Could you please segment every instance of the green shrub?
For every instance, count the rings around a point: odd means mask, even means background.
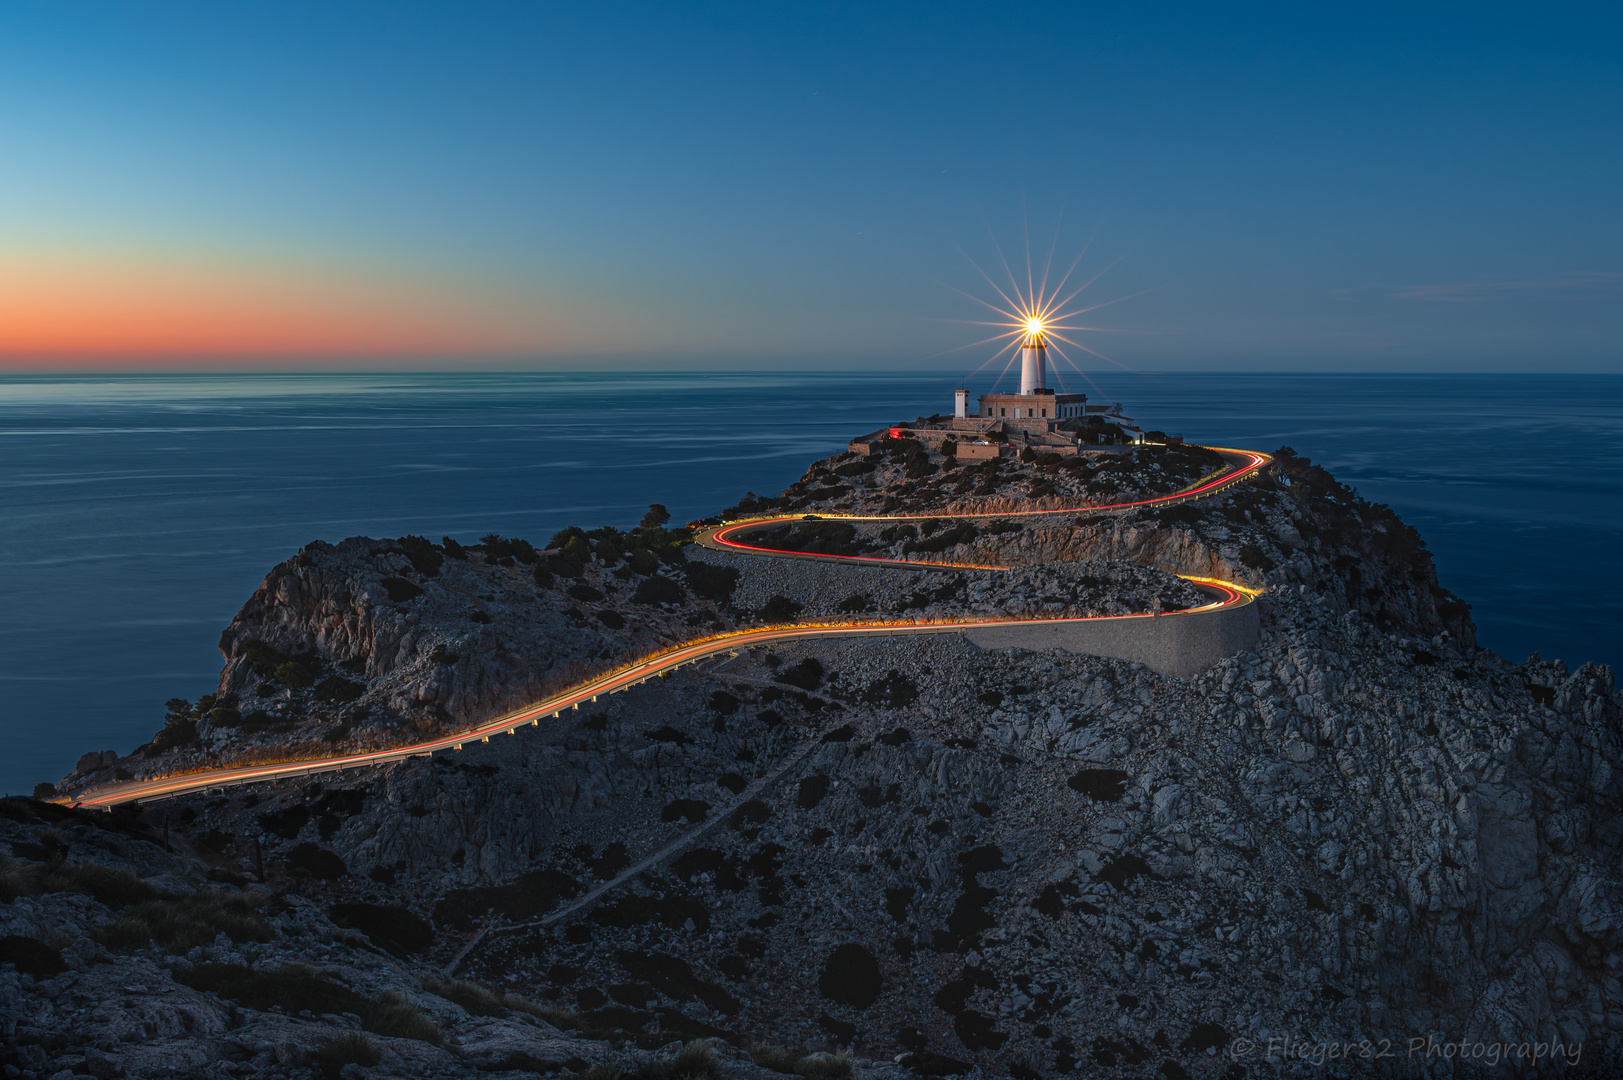
[[[527,564],[533,564],[538,560],[539,556],[532,544],[520,538],[504,538],[494,533],[482,536],[480,542],[484,552],[485,559],[488,564],[494,564],[509,558]]]
[[[368,1067],[376,1065],[381,1059],[379,1052],[369,1037],[361,1032],[348,1032],[332,1039],[319,1048],[313,1056],[313,1061],[323,1073],[329,1076],[337,1076],[345,1065],[353,1064]]]
[[[147,746],[145,754],[149,758],[181,746],[191,745],[198,742],[198,737],[195,720],[172,715]]]
[[[848,522],[810,521],[769,531],[765,536],[773,538],[765,546],[778,547],[782,549],[829,555],[851,556],[860,554],[868,547],[857,535],[856,527]]]
[[[278,650],[259,640],[250,638],[242,640],[237,647],[238,655],[245,657],[254,668],[265,674],[270,674],[279,666],[287,661],[287,657]]]
[[[825,501],[837,498],[849,493],[852,489],[847,485],[838,484],[831,486],[811,489],[805,492],[805,498],[811,501]]]
[[[664,526],[670,519],[671,515],[664,505],[655,503],[650,505],[647,512],[640,521],[638,527],[642,529],[650,529]]]
[[[921,479],[939,471],[939,467],[922,454],[910,458],[907,463],[904,476],[911,480]]]
[[[809,691],[816,689],[821,683],[824,671],[820,662],[814,658],[806,658],[796,664],[782,670],[774,676],[775,681],[782,682]]]
[[[859,613],[867,610],[871,599],[868,595],[857,593],[849,596],[836,605],[837,610],[844,613]]]
[[[238,944],[269,941],[270,935],[263,911],[246,894],[205,890],[188,897],[176,899],[160,898],[145,900],[128,907],[121,918],[92,935],[112,951],[131,952],[154,943],[174,954],[184,953],[196,946],[211,944],[221,932]]]
[[[358,725],[359,717],[353,715],[346,718],[332,728],[323,733],[322,737],[324,741],[331,743],[339,743],[349,736]]]
[[[381,583],[385,589],[391,602],[398,603],[403,603],[422,595],[423,589],[414,583],[404,578],[390,576],[382,579]]]
[[[66,967],[59,951],[46,943],[30,937],[15,935],[0,936],[0,963],[13,963],[19,972],[41,979],[50,978],[64,971]]]
[[[794,1071],[807,1080],[843,1080],[853,1075],[853,1062],[849,1055],[843,1052],[838,1054],[821,1054],[805,1057],[799,1060]]]
[[[450,536],[443,536],[441,545],[446,557],[460,561],[465,561],[467,557],[466,549]]]
[[[278,731],[290,729],[298,722],[291,718],[278,717],[264,710],[254,710],[243,717],[239,728],[245,733],[255,734],[267,731]]]
[[[639,1080],[718,1080],[722,1073],[708,1045],[689,1044],[670,1057],[649,1062],[632,1074]]]
[[[531,999],[507,994],[503,999],[504,1004],[511,1010],[528,1014],[542,1020],[561,1031],[582,1030],[587,1026],[579,1015],[569,1010],[537,1002]]]
[[[386,993],[371,1000],[299,963],[257,969],[235,964],[200,964],[173,977],[193,989],[231,999],[248,1008],[266,1012],[276,1007],[291,1014],[307,1008],[314,1013],[352,1013],[361,1017],[364,1029],[384,1036],[407,1038],[439,1045],[443,1038],[439,1028],[423,1013],[398,994]]]
[[[280,664],[274,671],[274,678],[286,686],[297,689],[311,687],[314,683],[320,670],[306,658],[298,658]],[[399,581],[403,579],[385,579]]]
[[[689,588],[699,597],[717,602],[726,601],[735,590],[741,574],[736,568],[718,566],[702,562],[692,561],[684,564],[683,573]]]
[[[48,801],[56,798],[58,794],[56,786],[48,782],[41,782],[35,785],[33,792],[33,797],[43,801]]]
[[[803,606],[799,603],[781,595],[775,595],[766,602],[758,613],[760,619],[765,622],[772,623],[790,622],[801,612]]]
[[[348,988],[321,976],[308,966],[300,964],[287,964],[258,969],[236,964],[209,963],[197,965],[187,971],[175,971],[174,978],[193,989],[229,998],[248,1008],[263,1011],[278,1009],[293,1013],[306,1008],[316,1013],[334,1013],[353,1012],[359,1015],[366,1004],[365,999]]]
[[[625,1075],[622,1070],[600,1063],[591,1065],[582,1071],[577,1071],[571,1074],[571,1080],[623,1080]]]
[[[629,551],[628,560],[631,569],[638,574],[643,575],[651,574],[657,571],[660,565],[657,556],[645,548],[634,548]]]
[[[795,1074],[803,1055],[781,1045],[772,1043],[762,1043],[751,1046],[749,1053],[753,1063],[767,1069],[786,1074]]]
[[[363,1016],[367,1030],[386,1037],[403,1038],[439,1045],[443,1038],[442,1032],[432,1019],[398,993],[391,991],[381,994]]]
[[[334,703],[350,702],[358,699],[365,693],[366,687],[362,684],[334,675],[321,680],[315,687],[315,696],[322,701]]]
[[[316,878],[327,880],[335,880],[346,875],[348,871],[344,862],[337,854],[308,842],[298,844],[287,856],[286,863],[290,871],[296,874],[302,872]]]
[[[873,681],[863,693],[863,700],[868,703],[881,705],[893,709],[904,708],[913,703],[919,696],[918,688],[912,681],[895,669],[891,669],[885,678]]]
[[[424,537],[413,535],[407,535],[398,539],[411,565],[420,573],[428,577],[436,576],[441,569],[445,556],[442,550]]]
[[[452,1002],[474,1016],[503,1016],[507,1010],[502,996],[476,984],[462,980],[442,981],[431,977],[423,981],[423,988],[427,991]]]
[[[224,728],[235,727],[241,723],[242,715],[240,711],[234,708],[222,706],[211,709],[208,713],[208,719],[215,728]]]
[[[680,603],[686,599],[686,592],[674,581],[660,575],[653,575],[643,580],[638,586],[633,596],[634,602],[641,604]]]
[[[570,526],[555,533],[548,542],[547,549],[562,550],[573,541],[578,540],[583,542],[587,539],[585,531],[575,526]]]
[[[1266,572],[1273,569],[1276,564],[1257,544],[1247,543],[1240,546],[1239,553],[1239,561],[1246,567]]]
[[[596,611],[596,618],[607,628],[613,630],[625,629],[626,624],[625,619],[618,613],[609,608]]]
[[[552,586],[554,581],[554,572],[545,564],[538,562],[533,569],[533,577],[537,587],[548,588]]]
[[[1437,610],[1440,617],[1446,620],[1452,620],[1467,617],[1471,609],[1471,605],[1450,593],[1446,593],[1445,597],[1437,602]]]
[[[734,506],[722,511],[718,516],[724,520],[731,520],[758,515],[767,511],[787,507],[791,501],[788,497],[759,496],[749,491],[744,498]]]
[[[589,541],[584,533],[573,537],[560,549],[560,553],[573,559],[584,565],[590,562],[592,555]]]
[[[1200,524],[1204,518],[1202,512],[1194,506],[1189,504],[1175,504],[1155,511],[1155,516],[1158,522],[1163,525],[1182,525],[1191,526]]]
[[[458,1005],[472,1015],[500,1017],[511,1011],[527,1013],[545,1021],[562,1030],[579,1029],[585,1026],[576,1014],[539,1003],[524,997],[492,991],[473,983],[459,980],[445,981],[429,976],[422,983],[423,989]]]
[[[971,542],[978,537],[978,529],[972,524],[964,522],[946,528],[923,540],[906,542],[903,547],[903,553],[938,553],[957,545]]]

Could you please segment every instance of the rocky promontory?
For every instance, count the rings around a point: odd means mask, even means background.
[[[9,843],[0,913],[6,1076],[75,1076],[848,1076],[1506,1076],[1604,1065],[1623,1049],[1619,699],[1608,668],[1506,660],[1476,645],[1467,605],[1443,588],[1416,532],[1287,449],[1256,478],[1201,501],[1103,514],[1086,507],[1175,492],[1220,465],[1198,447],[963,465],[908,445],[820,461],[780,496],[748,496],[724,515],[782,512],[799,518],[751,541],[779,549],[1011,567],[1005,571],[852,566],[702,550],[655,507],[637,528],[569,528],[540,544],[490,534],[477,545],[410,537],[311,544],[272,571],[223,634],[220,685],[198,703],[174,699],[157,737],[133,754],[91,753],[55,788],[65,796],[123,778],[399,744],[461,729],[653,649],[722,630],[835,616],[897,622],[969,616],[1144,613],[1200,603],[1183,573],[1262,589],[1260,643],[1188,680],[1085,654],[978,648],[959,634],[824,641],[739,651],[455,754],[96,813],[21,798],[0,802],[0,838]],[[907,510],[915,518],[871,524],[834,517]]]

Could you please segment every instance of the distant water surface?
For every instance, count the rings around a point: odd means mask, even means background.
[[[489,531],[543,541],[565,524],[631,526],[652,501],[686,521],[734,503],[745,490],[775,493],[854,435],[895,420],[950,409],[956,374],[823,374],[262,376],[7,378],[0,385],[0,691],[8,753],[0,758],[0,790],[18,792],[63,775],[86,749],[129,749],[151,737],[169,696],[197,697],[213,688],[220,664],[217,636],[270,567],[313,539],[414,534],[473,541]],[[1607,586],[1623,537],[1623,376],[1440,376],[1098,375],[1092,401],[1120,401],[1140,423],[1208,443],[1269,449],[1288,444],[1417,527],[1436,556],[1442,582],[1473,604],[1482,643],[1518,660],[1533,651],[1572,663],[1623,659]]]

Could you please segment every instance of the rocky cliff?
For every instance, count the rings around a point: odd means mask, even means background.
[[[898,447],[873,458],[821,461],[782,496],[749,503],[807,514],[915,499],[942,519],[864,527],[803,520],[779,544],[1013,565],[1014,572],[884,570],[697,552],[670,530],[561,534],[542,551],[492,537],[481,549],[368,539],[312,546],[275,570],[225,633],[219,694],[171,715],[172,740],[131,757],[92,755],[65,784],[272,750],[274,742],[366,745],[471,722],[617,657],[714,627],[861,610],[900,619],[968,612],[1144,610],[1189,599],[1177,572],[1239,579],[1265,589],[1260,645],[1188,680],[1068,652],[980,651],[958,635],[831,642],[729,656],[453,756],[96,816],[15,800],[0,823],[14,855],[6,866],[10,1063],[20,1074],[197,1075],[585,1073],[594,1064],[651,1075],[1051,1076],[1503,1075],[1609,1066],[1623,1042],[1619,699],[1607,668],[1505,660],[1476,647],[1466,606],[1442,588],[1414,531],[1291,453],[1254,484],[1161,512],[956,525],[950,507],[1017,510],[1023,498],[1092,501],[1178,489],[1210,465],[1195,454],[1127,456],[1104,467],[1041,461],[967,468]]]

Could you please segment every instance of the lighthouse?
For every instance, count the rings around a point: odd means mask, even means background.
[[[1027,322],[1027,330],[1021,346],[1021,370],[1020,395],[1031,395],[1046,388],[1046,347],[1040,320],[1032,319]]]

